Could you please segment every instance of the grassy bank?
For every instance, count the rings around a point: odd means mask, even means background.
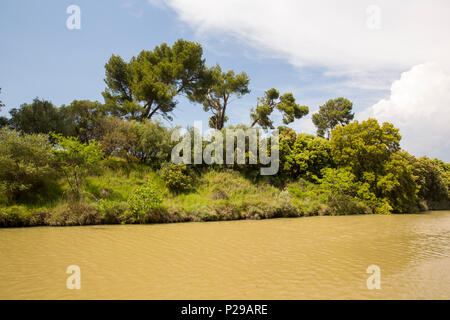
[[[52,194],[47,193],[38,197],[31,196],[21,203],[0,208],[0,227],[51,226],[65,226],[103,224],[164,223],[198,221],[216,221],[246,219],[260,219],[325,215],[389,213],[383,206],[375,205],[371,206],[370,202],[351,196],[348,190],[343,193],[326,186],[320,186],[301,180],[276,186],[268,180],[256,181],[237,171],[222,169],[217,170],[209,169],[195,174],[191,188],[183,193],[174,193],[169,190],[158,172],[145,165],[131,165],[124,162],[111,160],[104,164],[102,171],[86,178],[80,198],[75,200],[68,196],[69,192],[69,185],[62,179],[55,184]],[[149,185],[158,190],[162,202],[140,214],[133,209],[129,199],[136,190]]]
[[[238,172],[209,170],[199,175],[190,191],[180,194],[174,194],[166,187],[164,182],[157,172],[146,166],[141,165],[131,168],[123,168],[105,169],[101,175],[88,177],[83,187],[83,193],[80,199],[75,201],[64,195],[68,192],[68,186],[61,179],[61,185],[54,195],[54,200],[43,203],[32,198],[24,203],[0,208],[0,227],[13,227],[47,225],[56,226],[100,224],[149,223],[161,223],[195,221],[211,221],[245,219],[260,219],[264,218],[301,216],[307,214],[294,204],[288,192],[284,191],[265,182],[253,183]],[[142,215],[137,214],[131,209],[129,198],[135,189],[149,184],[160,190],[162,202],[156,207],[149,210]]]

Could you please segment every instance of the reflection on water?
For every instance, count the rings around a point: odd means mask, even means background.
[[[0,299],[225,299],[366,299],[409,299],[450,298],[450,210],[423,214],[380,216],[313,217],[309,218],[154,225],[62,227],[45,227],[22,229],[0,229]],[[73,264],[81,267],[81,290],[67,290],[66,285],[66,267]],[[367,290],[367,267],[373,264],[381,267],[381,290]]]

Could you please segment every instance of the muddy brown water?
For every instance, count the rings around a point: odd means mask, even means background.
[[[0,299],[419,299],[450,299],[450,211],[436,211],[419,214],[380,216],[372,215],[219,222],[146,225],[55,227],[0,229]],[[68,265],[78,265],[81,271],[81,290],[69,290],[66,286]],[[371,274],[365,272],[370,265],[380,266],[381,290],[368,290],[366,283]]]

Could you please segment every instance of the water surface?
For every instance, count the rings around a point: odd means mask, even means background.
[[[450,299],[450,210],[420,214],[382,216],[373,215],[242,221],[148,225],[61,227],[43,227],[19,229],[0,229],[0,299],[340,299]],[[67,290],[66,285],[66,267],[77,264],[81,269],[81,290]],[[368,266],[373,264],[381,267],[381,290],[368,290],[366,284]]]

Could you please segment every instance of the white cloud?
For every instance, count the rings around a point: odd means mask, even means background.
[[[355,77],[366,77],[375,71],[395,69],[401,71],[426,61],[449,61],[450,43],[447,38],[450,28],[450,2],[446,0],[423,1],[419,0],[402,1],[380,0],[375,3],[380,9],[380,29],[370,29],[367,25],[374,13],[366,11],[373,2],[364,0],[327,0],[309,1],[287,0],[283,1],[263,0],[230,0],[224,1],[202,0],[165,0],[166,4],[177,12],[179,18],[201,34],[215,37],[224,35],[237,38],[260,49],[270,51],[273,56],[278,56],[286,59],[295,66],[315,65],[328,67],[330,74],[349,74]]]
[[[450,74],[445,72],[441,66],[435,63],[428,63],[415,66],[409,71],[402,73],[401,78],[392,84],[390,98],[381,100],[373,106],[358,115],[359,120],[373,117],[381,121],[389,121],[399,128],[402,135],[402,147],[417,156],[426,155],[450,161]]]
[[[268,0],[150,0],[159,4],[163,3],[177,13],[179,19],[187,24],[203,38],[223,39],[232,44],[236,39],[271,58],[283,58],[296,67],[319,67],[329,76],[346,76],[336,80],[338,85],[353,90],[366,90],[367,97],[376,92],[383,92],[402,71],[410,70],[402,74],[401,79],[392,84],[390,98],[382,100],[364,112],[360,113],[359,117],[371,115],[381,120],[392,122],[401,129],[403,147],[417,155],[427,154],[450,161],[449,129],[450,117],[450,42],[447,37],[450,30],[450,0],[415,0],[403,1],[381,0],[320,0],[314,1],[282,0],[278,1]],[[379,6],[380,28],[369,28],[368,23],[373,22],[373,10],[367,10],[372,5]],[[308,117],[297,122],[293,126],[308,132],[313,130]],[[426,63],[433,60],[436,64]]]

